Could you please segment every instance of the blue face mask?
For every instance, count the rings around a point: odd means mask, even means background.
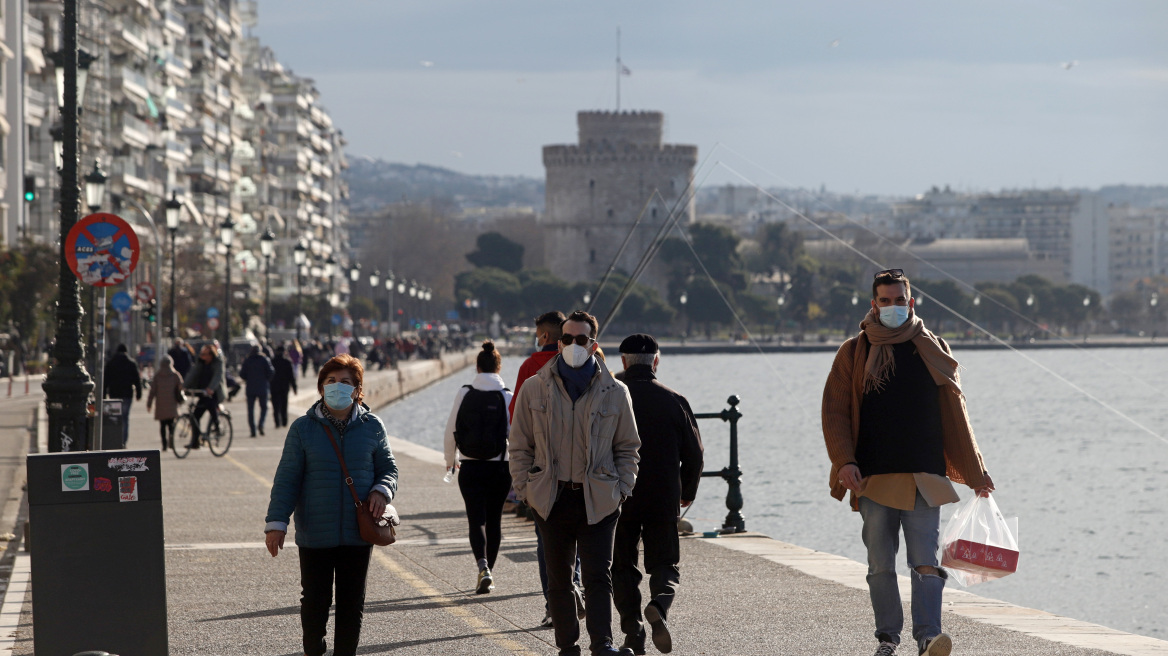
[[[324,401],[331,409],[339,411],[350,407],[354,402],[352,397],[355,387],[342,383],[338,382],[324,385]]]
[[[907,320],[910,307],[907,304],[903,306],[895,305],[878,308],[880,322],[886,327],[892,329],[898,328]]]

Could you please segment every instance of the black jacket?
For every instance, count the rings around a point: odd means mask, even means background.
[[[193,364],[194,357],[188,349],[184,346],[173,347],[166,353],[172,357],[174,364],[174,368],[181,376],[185,377]]]
[[[105,398],[115,398],[119,399],[130,398],[134,396],[141,400],[142,388],[141,379],[138,367],[129,357],[126,353],[118,353],[105,364],[103,385]]]
[[[291,361],[286,356],[277,356],[272,359],[272,364],[274,368],[274,374],[270,382],[272,394],[277,395],[284,396],[288,394],[289,388],[296,393],[296,379],[294,367]]]
[[[246,392],[254,395],[266,395],[270,390],[269,382],[274,374],[273,363],[261,352],[246,358],[240,368],[240,377],[246,381]]]
[[[632,495],[622,507],[620,519],[638,521],[674,521],[679,513],[679,501],[695,499],[703,465],[703,449],[697,423],[686,397],[659,383],[649,365],[635,365],[616,375],[629,389],[641,443],[639,469]]]

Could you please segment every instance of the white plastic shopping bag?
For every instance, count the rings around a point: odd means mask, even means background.
[[[1017,571],[1019,555],[1018,542],[1018,518],[1004,519],[992,496],[980,497],[975,495],[970,499],[961,503],[947,524],[942,535],[942,565],[954,580],[965,587],[1006,576]]]

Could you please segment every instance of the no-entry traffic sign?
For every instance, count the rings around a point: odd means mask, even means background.
[[[148,282],[140,282],[135,288],[135,296],[140,303],[147,303],[155,297],[156,291],[153,285]]]
[[[132,227],[117,215],[106,213],[95,213],[87,216],[78,221],[68,233],[64,246],[66,260],[73,272],[83,283],[98,287],[114,286],[123,282],[136,267],[140,253],[138,237]]]

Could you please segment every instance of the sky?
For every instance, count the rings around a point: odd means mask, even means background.
[[[935,185],[970,191],[1125,184],[1168,184],[1168,3],[1161,0],[981,0],[964,2],[839,0],[816,2],[763,0],[708,2],[587,0],[260,0],[257,33],[287,67],[314,80],[329,111],[349,142],[348,153],[408,164],[422,163],[474,174],[543,176],[542,145],[576,143],[576,111],[616,109],[616,30],[621,31],[621,59],[632,74],[620,78],[620,109],[664,111],[667,142],[699,146],[698,184],[820,187],[843,193],[914,195]]]

